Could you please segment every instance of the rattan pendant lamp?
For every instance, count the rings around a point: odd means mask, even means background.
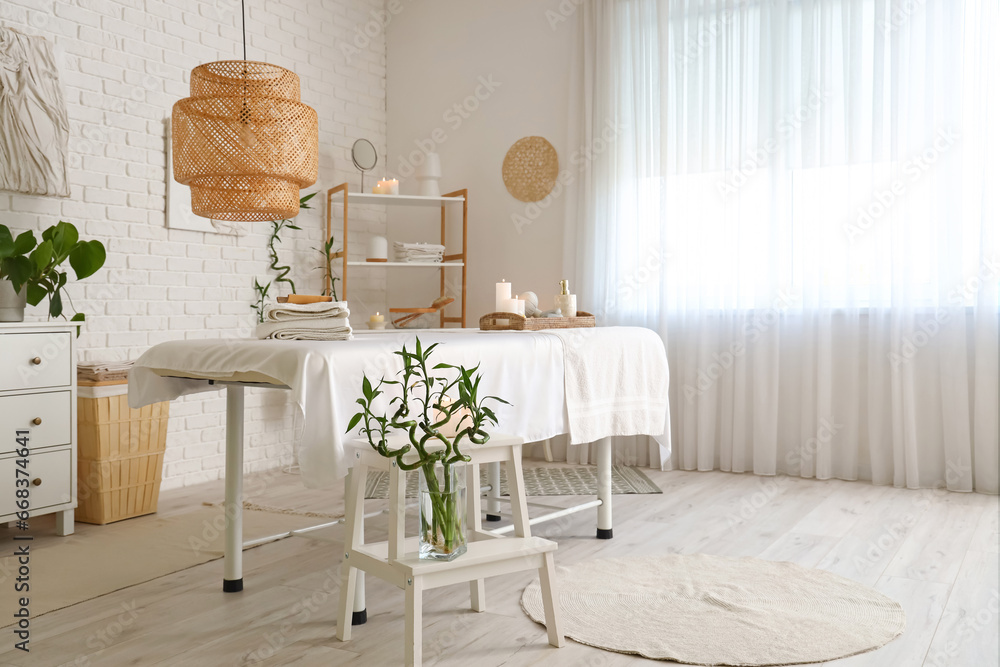
[[[299,210],[299,190],[316,182],[318,170],[318,121],[316,111],[301,102],[299,77],[289,70],[271,64],[246,60],[245,8],[243,8],[243,60],[212,62],[193,68],[190,79],[190,97],[177,101],[172,110],[173,175],[177,182],[190,186],[192,210],[196,215],[223,221],[270,221],[295,217]]]

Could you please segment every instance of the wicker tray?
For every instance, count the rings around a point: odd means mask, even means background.
[[[594,315],[583,311],[577,311],[577,317],[543,318],[528,318],[517,314],[497,312],[487,314],[480,318],[480,329],[490,331],[502,331],[506,330],[517,331],[525,330],[534,331],[547,329],[568,328],[587,328],[596,326],[596,319]],[[506,320],[508,324],[499,324],[498,320]]]

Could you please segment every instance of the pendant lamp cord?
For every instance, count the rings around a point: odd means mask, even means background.
[[[241,0],[242,27],[243,45],[243,61],[247,60],[246,41],[246,19],[245,0]]]

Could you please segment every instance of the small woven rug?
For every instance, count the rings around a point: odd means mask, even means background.
[[[567,637],[584,644],[617,652],[698,665],[767,666],[825,662],[877,649],[904,633],[906,620],[900,604],[864,585],[823,570],[805,568],[792,563],[702,555],[675,555],[589,560],[570,567],[558,567],[556,578],[561,606],[561,624]],[[523,591],[521,607],[535,622],[544,623],[543,601],[537,579]]]
[[[552,496],[593,495],[597,494],[597,466],[580,466],[558,467],[524,467],[523,472],[526,494],[530,496]],[[663,492],[648,477],[637,468],[626,466],[612,466],[612,494],[659,494]],[[389,473],[382,471],[369,471],[365,493],[365,499],[388,499]],[[417,493],[417,472],[407,473],[407,498],[415,498]],[[508,495],[505,466],[501,466],[501,495]],[[485,466],[480,466],[481,485],[487,484]]]

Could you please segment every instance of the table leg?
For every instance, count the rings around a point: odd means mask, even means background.
[[[486,520],[492,522],[497,522],[501,520],[500,509],[500,501],[496,499],[500,497],[500,462],[487,463],[487,481],[491,488],[487,495],[486,510]]]
[[[601,503],[598,507],[597,539],[609,539],[613,538],[612,505],[612,438],[603,438],[597,442],[597,473],[598,483],[597,496]]]
[[[244,387],[237,385],[227,385],[226,448],[225,493],[224,509],[225,517],[224,575],[223,592],[238,592],[243,590],[242,561],[242,543],[243,539],[242,522],[243,451],[244,439]]]

